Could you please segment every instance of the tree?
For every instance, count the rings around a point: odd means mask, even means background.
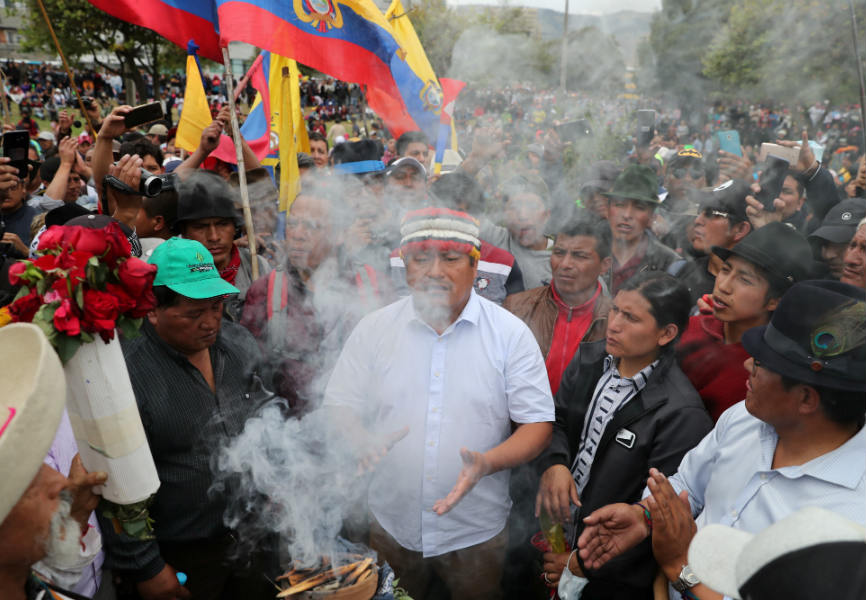
[[[44,0],[44,5],[65,55],[70,62],[80,66],[82,57],[89,56],[96,65],[110,72],[132,79],[142,94],[145,88],[141,70],[148,72],[157,87],[162,67],[178,67],[184,61],[184,52],[151,30],[119,20],[80,0]],[[24,14],[27,25],[23,31],[25,49],[42,49],[54,52],[54,45],[36,0],[27,0]],[[103,58],[108,55],[114,55],[120,67],[115,67]]]
[[[739,0],[732,8],[727,25],[721,29],[703,58],[704,75],[719,83],[724,92],[762,98],[773,98],[787,103],[800,102],[810,103],[827,98],[838,104],[858,102],[857,68],[851,33],[849,8],[846,0],[829,0],[819,3],[808,0]],[[862,3],[855,3],[859,24],[865,23],[866,11]],[[864,41],[861,35],[861,54],[865,54],[863,46]]]
[[[592,92],[603,92],[614,95],[619,93],[623,90],[625,79],[625,63],[619,45],[613,36],[605,34],[596,27],[592,26],[569,32],[567,48],[568,56],[568,75],[569,89],[579,89]],[[591,56],[593,60],[586,60]]]
[[[411,8],[407,12],[432,67],[437,76],[444,76],[451,66],[452,52],[456,41],[468,25],[468,21],[455,10],[447,6],[445,0],[423,0],[413,3]]]
[[[735,0],[662,0],[662,9],[653,16],[649,40],[655,59],[655,74],[650,91],[677,101],[685,109],[698,109],[712,86],[704,74],[701,56],[714,37],[716,32],[726,24]]]

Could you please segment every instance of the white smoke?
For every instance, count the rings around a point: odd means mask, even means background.
[[[314,411],[299,419],[286,419],[279,403],[275,401],[265,406],[248,420],[242,433],[220,450],[217,459],[216,490],[225,486],[233,491],[229,496],[225,519],[226,525],[240,532],[244,539],[252,543],[271,534],[279,534],[286,550],[296,564],[313,564],[323,555],[334,555],[345,550],[337,539],[346,518],[350,517],[354,507],[365,504],[366,479],[359,474],[358,448],[355,442],[339,435],[327,411]]]

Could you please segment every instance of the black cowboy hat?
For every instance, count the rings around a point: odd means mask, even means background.
[[[751,328],[743,334],[742,343],[747,352],[768,369],[799,382],[837,390],[866,392],[866,290],[836,281],[821,280],[797,283],[783,296],[768,325]]]

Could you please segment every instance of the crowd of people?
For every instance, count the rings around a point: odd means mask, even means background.
[[[4,597],[184,598],[267,598],[276,594],[270,582],[288,562],[280,530],[250,551],[245,530],[225,518],[234,493],[230,481],[215,487],[218,449],[240,433],[265,402],[279,405],[286,422],[325,412],[340,432],[322,444],[346,443],[368,481],[361,525],[346,534],[374,549],[413,599],[582,597],[588,599],[774,597],[762,562],[749,579],[732,583],[689,543],[724,526],[752,534],[819,508],[857,530],[866,523],[866,170],[857,112],[819,102],[807,109],[736,102],[696,114],[653,102],[655,125],[637,135],[635,102],[521,88],[468,89],[456,113],[460,150],[446,151],[440,173],[433,174],[433,142],[420,130],[390,138],[382,123],[310,124],[310,154],[298,153],[299,187],[288,211],[280,213],[276,177],[244,148],[253,233],[241,217],[238,173],[210,155],[229,121],[228,108],[219,109],[191,155],[176,151],[171,120],[128,131],[123,118],[132,107],[90,100],[78,134],[72,109],[59,110],[52,130],[33,131],[27,173],[0,159],[3,271],[0,305],[10,304],[19,291],[6,274],[15,261],[40,257],[39,238],[52,227],[120,225],[134,253],[156,266],[155,303],[138,338],[122,340],[127,369],[161,485],[150,506],[156,538],[133,538],[98,511],[92,489],[105,475],[84,471],[67,421],[26,447],[3,443],[24,425],[0,421],[0,461],[6,466],[24,454],[46,460],[0,492],[0,595]],[[842,573],[843,559],[797,573],[801,597],[861,597],[866,585],[864,567]],[[331,81],[303,93],[320,107],[359,106],[353,87]],[[788,151],[788,168],[774,183],[767,178],[760,145],[766,141]],[[80,551],[54,552],[72,532],[56,525],[64,506],[82,532]],[[140,192],[142,169],[163,179],[162,192],[148,197]],[[739,131],[740,148],[721,149],[719,131]],[[61,76],[38,70],[48,83]]]

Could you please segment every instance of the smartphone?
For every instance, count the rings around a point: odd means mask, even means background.
[[[656,111],[648,109],[641,109],[637,111],[637,145],[645,147],[649,146],[656,133],[655,127],[656,117]]]
[[[784,181],[789,173],[789,161],[771,154],[767,158],[758,182],[762,190],[755,196],[759,200],[767,211],[772,212],[776,210],[772,201],[780,195]]]
[[[143,124],[164,119],[165,114],[163,110],[162,103],[157,101],[135,107],[124,116],[125,128],[130,129]]]
[[[772,155],[785,160],[789,163],[795,164],[798,162],[800,150],[800,146],[789,147],[771,143],[762,143],[759,155],[758,162],[765,162],[770,155]]]
[[[810,139],[809,144],[815,158],[819,163],[822,162],[824,151],[824,147],[820,144]]]
[[[11,159],[10,165],[18,168],[19,178],[28,178],[28,156],[30,141],[29,131],[23,130],[16,130],[4,133],[2,142],[3,148],[3,156]]]
[[[556,127],[557,134],[562,142],[570,142],[585,137],[590,137],[592,134],[592,130],[587,119],[579,119],[572,121],[562,123]]]
[[[717,132],[717,136],[720,150],[738,156],[742,157],[742,152],[740,138],[739,134],[737,130],[726,130]]]

